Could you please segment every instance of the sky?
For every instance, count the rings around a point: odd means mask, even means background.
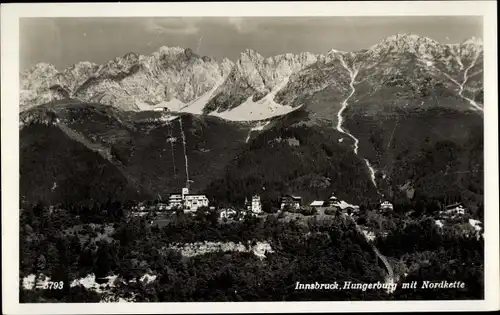
[[[200,55],[214,57],[220,61],[224,56],[234,61],[238,59],[240,53],[248,48],[255,50],[265,57],[286,53],[298,53],[302,52],[325,53],[331,49],[351,51],[367,48],[394,34],[410,33],[429,37],[442,43],[454,43],[461,42],[473,36],[482,38],[482,17],[438,16],[416,17],[339,17],[159,17],[71,18],[20,18],[20,69],[25,70],[40,62],[52,63],[59,71],[80,61],[103,63],[130,52],[146,55],[158,50],[162,46],[190,48]]]

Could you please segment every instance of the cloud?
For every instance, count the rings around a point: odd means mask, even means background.
[[[185,34],[185,35],[198,33],[200,29],[197,25],[196,21],[192,19],[174,18],[169,18],[161,19],[151,18],[146,20],[145,27],[147,32],[161,34],[166,34],[164,33],[173,34]]]
[[[228,20],[229,25],[230,25],[235,28],[235,30],[239,33],[243,34],[247,33],[251,33],[255,31],[259,28],[259,24],[257,20],[254,18],[233,17],[229,17]]]
[[[267,27],[275,24],[267,19],[263,19],[252,17],[172,17],[167,18],[148,18],[145,22],[146,31],[153,33],[185,34],[186,35],[199,33],[204,27],[211,26],[228,27],[233,29],[240,34],[247,34],[256,32]]]

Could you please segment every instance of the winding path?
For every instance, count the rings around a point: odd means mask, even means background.
[[[169,122],[166,124],[168,125],[168,129],[169,137],[168,142],[170,142],[171,150],[172,163],[173,167],[173,174],[175,179],[177,176],[175,160],[174,146],[173,133],[173,125]]]
[[[356,229],[360,234],[364,236],[366,240],[371,247],[374,252],[384,265],[387,271],[387,275],[385,279],[385,283],[388,284],[394,284],[395,282],[394,272],[392,267],[385,256],[381,253],[380,252],[376,247],[366,236],[361,229],[354,220],[355,219],[350,218],[355,225]],[[388,293],[392,293],[393,291],[389,285]]]
[[[344,59],[344,58],[341,54],[339,58],[342,65],[348,72],[351,80],[349,84],[351,91],[347,97],[342,103],[342,108],[338,111],[337,116],[337,124],[336,128],[339,132],[344,134],[350,137],[354,142],[354,153],[359,156],[358,154],[359,144],[359,140],[352,134],[348,131],[343,128],[342,125],[344,121],[342,114],[345,110],[347,108],[349,99],[354,95],[355,91],[354,83],[356,79],[359,69],[352,68],[352,69],[348,66]],[[364,162],[369,170],[371,180],[374,186],[377,187],[375,176],[376,170],[373,168],[368,159],[364,158]]]
[[[190,181],[189,176],[189,168],[188,161],[186,144],[186,140],[185,133],[184,133],[182,121],[182,117],[180,117],[179,120],[180,130],[183,143],[183,151],[185,159],[186,178],[186,183],[188,186]]]

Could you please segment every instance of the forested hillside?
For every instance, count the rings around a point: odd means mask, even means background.
[[[466,202],[471,208],[483,203],[484,157],[483,118],[474,111],[463,111],[441,108],[414,110],[401,110],[395,113],[381,113],[377,115],[363,115],[361,108],[354,108],[349,111],[346,126],[349,130],[356,130],[356,134],[360,141],[360,154],[369,159],[377,170],[377,181],[387,197],[395,200],[408,198],[408,190],[414,191],[414,196],[428,203],[435,201],[446,204],[458,201]]]
[[[108,201],[135,199],[141,198],[139,187],[132,186],[118,167],[107,160],[97,153],[90,150],[82,144],[71,139],[57,127],[50,125],[34,124],[24,128],[21,132],[20,159],[20,182],[21,202],[26,201],[34,204],[38,202],[49,204],[63,203],[69,205],[80,203],[91,205]]]
[[[326,199],[333,192],[342,199],[355,203],[363,203],[377,201],[377,192],[370,179],[363,162],[351,152],[349,146],[338,142],[339,134],[332,127],[317,125],[305,125],[297,123],[289,127],[279,126],[264,132],[250,142],[248,146],[232,161],[225,172],[207,188],[206,192],[216,200],[228,204],[232,202],[242,204],[245,198],[257,193],[261,194],[263,199],[271,203],[279,201],[279,197],[283,194],[294,194],[302,196],[306,202],[318,198]]]

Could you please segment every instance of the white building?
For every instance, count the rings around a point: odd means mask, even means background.
[[[380,209],[383,210],[393,210],[393,205],[389,201],[385,201],[381,203]]]
[[[178,208],[182,208],[183,206],[183,196],[184,195],[175,193],[176,194],[171,194],[169,198],[169,204],[171,208],[175,208],[174,207]]]
[[[465,214],[465,209],[462,203],[457,203],[449,205],[448,205],[444,211],[440,211],[440,214],[446,216],[453,217],[457,216],[461,216]]]
[[[248,211],[250,211],[256,214],[262,213],[262,208],[261,199],[259,195],[254,195],[250,203],[246,198],[245,203]]]
[[[286,195],[281,198],[281,202],[280,209],[284,211],[285,207],[290,207],[288,208],[293,209],[297,210],[300,209],[302,201],[302,199],[300,196]]]
[[[203,207],[208,207],[209,203],[209,201],[206,195],[190,194],[188,194],[184,196],[184,205],[187,211],[196,211],[198,208]]]
[[[169,200],[170,207],[175,207],[182,208],[188,211],[195,211],[201,207],[209,207],[209,201],[205,194],[189,194],[189,188],[183,188],[181,194],[177,193],[171,194]]]

